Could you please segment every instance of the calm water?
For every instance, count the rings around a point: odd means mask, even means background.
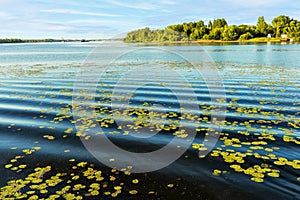
[[[211,56],[214,61],[229,62],[236,64],[256,64],[280,66],[297,67],[300,60],[299,53],[299,44],[290,44],[286,45],[276,44],[269,45],[255,44],[250,45],[235,45],[213,46],[186,46],[164,47],[165,49],[177,52],[181,54],[187,53],[196,55],[204,51],[205,51]],[[92,52],[94,48],[101,46],[101,43],[55,43],[51,44],[45,43],[39,44],[0,44],[0,61],[1,65],[8,64],[39,64],[44,63],[49,64],[64,63],[68,64],[82,62],[87,58],[88,54]],[[131,48],[122,46],[128,50]]]
[[[64,185],[86,184],[90,181],[83,176],[76,182],[67,182],[76,174],[80,175],[83,169],[77,170],[73,166],[82,161],[93,163],[95,168],[104,170],[108,179],[111,172],[96,162],[78,138],[78,132],[75,128],[72,113],[72,97],[74,93],[74,84],[78,83],[77,76],[81,69],[88,69],[95,61],[100,65],[110,65],[97,85],[96,100],[99,109],[98,122],[103,125],[105,134],[109,135],[111,140],[125,149],[136,152],[150,152],[167,144],[178,127],[170,130],[169,125],[175,125],[180,116],[198,128],[197,136],[186,154],[189,158],[183,157],[168,167],[158,172],[164,175],[184,179],[196,188],[201,184],[215,199],[233,199],[248,198],[266,199],[264,191],[268,191],[269,199],[299,199],[300,156],[299,152],[300,136],[300,103],[299,99],[300,85],[300,45],[261,45],[185,46],[151,47],[139,47],[118,43],[55,43],[50,44],[0,44],[0,114],[1,186],[5,186],[7,181],[15,179],[23,179],[37,167],[52,165],[52,174],[67,173],[59,186],[49,189],[49,194],[59,190]],[[217,106],[226,106],[225,122],[221,136],[212,153],[203,159],[198,159],[198,152],[204,150],[198,144],[202,144],[207,129],[212,127],[210,121],[212,109],[210,95],[206,83],[189,63],[197,64],[209,62],[216,68],[222,79],[226,96],[225,101],[219,101]],[[110,106],[112,93],[116,86],[123,93],[130,93],[137,84],[139,87],[130,99],[131,108],[135,109],[136,113],[129,114],[133,110],[127,109],[120,117],[125,123],[134,122],[129,131],[136,130],[132,127],[148,123],[137,121],[137,113],[142,111],[146,104],[161,104],[165,109],[158,108],[153,111],[160,117],[167,113],[167,123],[159,129],[161,133],[147,140],[133,138],[122,133],[115,123],[110,123],[111,113],[125,109],[122,102],[116,104],[114,109]],[[191,85],[190,89],[185,88],[177,77],[170,73],[153,71],[148,74],[154,76],[151,80],[134,73],[128,76],[127,71],[149,67],[160,66],[169,66],[184,77]],[[148,197],[152,200],[173,192],[167,188],[149,180],[136,187],[141,198],[148,196],[149,189],[157,191],[157,197]],[[197,105],[198,110],[191,110],[195,117],[181,116],[178,97],[163,84],[169,84],[178,89],[189,105]],[[88,84],[79,87],[89,87],[93,78],[100,76],[92,70]],[[190,99],[188,91],[192,88],[197,99]],[[129,77],[120,86],[119,79],[126,75]],[[214,97],[221,98],[217,88],[212,88],[216,93]],[[79,194],[83,195],[88,193],[88,189],[82,189]],[[142,180],[146,177],[133,174],[132,176]],[[27,186],[20,190],[24,194],[29,190]],[[122,175],[114,174],[121,183]],[[130,187],[129,181],[125,178],[123,182]],[[185,187],[178,183],[178,191]],[[40,197],[46,197],[48,194],[38,193]],[[126,195],[120,194],[120,198],[126,199]],[[177,116],[169,117],[175,112]],[[146,78],[149,83],[144,85]],[[145,112],[144,118],[150,113]],[[33,150],[28,155],[27,150]],[[26,167],[19,167],[24,163]]]

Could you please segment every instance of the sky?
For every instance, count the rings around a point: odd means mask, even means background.
[[[129,0],[125,1],[119,0],[17,0],[0,0],[0,38],[15,38],[30,39],[55,38],[85,39],[116,38],[123,36],[128,32],[135,29],[146,27],[154,29],[162,28],[168,25],[186,22],[203,20],[207,23],[210,20],[224,17],[229,24],[256,24],[258,16],[264,16],[266,21],[270,23],[273,18],[282,14],[287,15],[295,19],[300,20],[300,3],[296,0],[263,0],[259,1],[243,0],[146,0]]]

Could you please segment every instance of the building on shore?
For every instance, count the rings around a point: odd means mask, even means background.
[[[281,36],[280,40],[284,42],[289,41],[290,41],[290,40],[287,34],[281,34]]]

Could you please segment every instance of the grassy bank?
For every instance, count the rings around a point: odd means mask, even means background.
[[[257,43],[279,43],[281,42],[280,38],[272,38],[262,37],[260,38],[254,38],[246,40],[236,40],[232,41],[214,40],[202,40],[204,39],[193,41],[169,41],[161,42],[157,41],[149,42],[142,42],[136,44],[140,45],[183,45],[199,45],[197,44],[204,45],[223,45],[238,44]],[[288,41],[288,43],[299,43],[297,42],[292,42]]]

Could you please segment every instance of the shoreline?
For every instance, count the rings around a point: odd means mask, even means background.
[[[180,41],[161,41],[139,42],[128,42],[122,41],[124,40],[120,38],[118,39],[93,39],[89,40],[69,39],[62,40],[58,39],[32,39],[30,40],[18,39],[18,41],[1,41],[2,40],[7,40],[5,39],[0,39],[0,45],[1,44],[25,44],[30,43],[28,44],[35,43],[68,43],[72,42],[87,43],[91,42],[108,41],[117,41],[122,42],[128,44],[209,44],[236,43],[234,44],[239,43],[245,44],[250,43],[274,43],[295,44],[300,44],[299,42],[291,41],[283,41],[279,38],[254,38],[247,40],[231,40],[233,41],[225,40],[205,40],[199,39],[201,40]]]
[[[211,45],[233,44],[241,44],[245,45],[258,44],[300,44],[299,42],[287,41],[282,41],[279,39],[266,40],[256,39],[252,39],[248,40],[242,40],[244,41],[238,40],[231,41],[213,40],[207,40],[187,41],[174,41],[154,42],[123,42],[127,44],[147,45],[195,45],[199,44],[201,45],[206,44]]]

